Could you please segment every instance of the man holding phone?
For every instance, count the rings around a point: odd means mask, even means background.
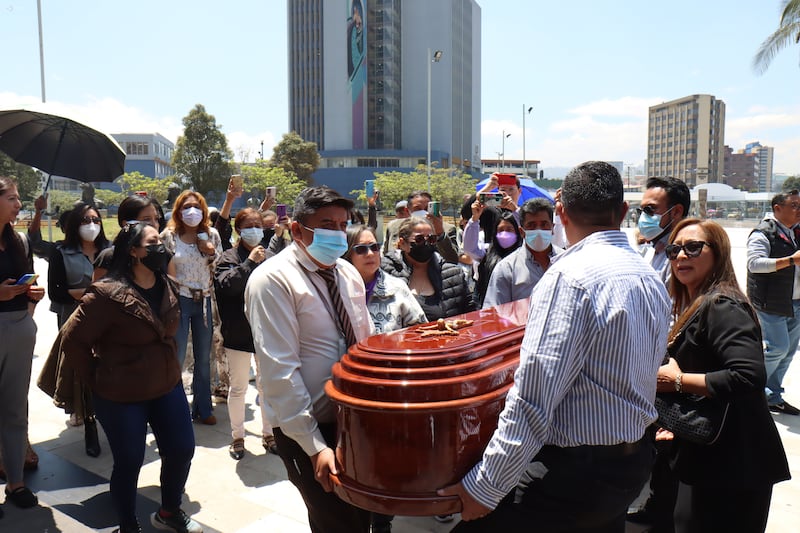
[[[519,177],[514,174],[506,173],[493,173],[490,177],[485,186],[478,192],[478,196],[484,193],[489,193],[495,189],[504,196],[500,202],[499,208],[508,210],[517,213],[519,202],[521,195],[521,186]]]

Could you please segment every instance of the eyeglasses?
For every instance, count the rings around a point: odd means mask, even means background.
[[[102,220],[101,218],[97,217],[91,217],[87,216],[82,218],[81,224],[88,224],[92,223],[97,224],[101,224]]]
[[[688,241],[682,245],[674,244],[670,244],[665,248],[665,252],[669,260],[676,260],[681,250],[683,250],[687,258],[695,258],[701,255],[704,246],[714,247],[710,243],[702,241]]]
[[[373,243],[369,244],[360,244],[352,246],[351,249],[355,254],[360,255],[366,255],[368,251],[375,253],[377,253],[379,249],[378,243]]]
[[[648,206],[640,207],[636,208],[637,215],[641,215],[643,213],[651,217],[656,215],[655,207],[651,205],[646,205]],[[666,211],[661,215],[665,215],[671,211],[675,206],[672,206]]]
[[[795,202],[787,203],[781,204],[783,207],[787,207],[792,209],[796,211],[800,210],[800,203]]]
[[[412,244],[421,245],[426,244],[433,245],[437,243],[438,239],[436,235],[432,234],[426,235],[418,234],[409,238],[409,242]]]

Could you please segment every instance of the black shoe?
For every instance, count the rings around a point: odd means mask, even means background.
[[[777,404],[769,405],[769,410],[776,413],[780,413],[790,415],[800,415],[800,409],[793,406],[787,402],[783,401],[783,402]]]
[[[235,460],[241,460],[245,455],[244,438],[234,439],[229,448],[229,455]]]
[[[85,451],[88,456],[93,457],[97,457],[101,454],[101,450],[98,433],[96,420],[93,418],[87,418],[84,425],[85,435]]]
[[[17,507],[23,509],[34,507],[38,504],[38,498],[28,488],[23,486],[13,490],[14,491],[9,491],[7,487],[5,490],[6,502],[11,502]]]
[[[628,513],[626,517],[626,521],[637,524],[650,525],[654,523],[654,516],[647,508],[643,508],[635,512]]]

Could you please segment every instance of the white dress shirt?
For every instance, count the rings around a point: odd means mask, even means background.
[[[248,280],[245,291],[245,312],[252,329],[255,351],[260,363],[262,391],[274,414],[270,423],[299,444],[310,457],[328,447],[318,428],[318,422],[335,422],[335,409],[324,391],[324,385],[331,376],[331,368],[347,350],[325,282],[316,272],[317,267],[299,246],[292,244],[281,252],[265,261],[254,270]],[[366,292],[360,273],[349,263],[339,258],[336,263],[338,285],[344,305],[351,319],[356,338],[360,341],[372,334],[374,329],[366,304]]]

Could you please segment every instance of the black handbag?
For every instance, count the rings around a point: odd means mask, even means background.
[[[657,424],[673,433],[678,438],[701,445],[710,445],[716,442],[723,429],[729,408],[729,403],[722,403],[712,398],[690,394],[676,393],[657,393],[655,401],[655,407],[658,413]]]

